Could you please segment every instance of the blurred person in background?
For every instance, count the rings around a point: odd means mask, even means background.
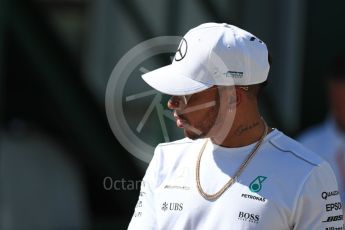
[[[327,75],[327,80],[328,96],[330,108],[330,113],[322,124],[320,124],[307,130],[301,135],[299,139],[305,146],[318,154],[329,162],[335,173],[339,187],[342,203],[344,203],[345,197],[345,188],[344,190],[345,182],[345,56],[342,56],[335,59],[332,64],[330,71]]]
[[[46,230],[61,229],[88,230],[89,210],[82,174],[78,164],[69,154],[66,149],[47,133],[41,130],[34,125],[18,119],[9,122],[7,129],[0,129],[0,167],[1,171],[0,176],[0,230]]]

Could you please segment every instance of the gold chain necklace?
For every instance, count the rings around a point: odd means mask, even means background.
[[[256,153],[261,145],[268,131],[268,127],[265,121],[263,120],[265,126],[265,130],[264,133],[252,151],[245,160],[240,166],[238,170],[235,173],[232,178],[230,178],[228,182],[217,192],[213,194],[209,194],[205,192],[204,191],[201,186],[200,179],[200,164],[202,156],[209,139],[207,138],[202,147],[199,153],[196,165],[196,179],[198,192],[199,192],[201,196],[203,196],[206,200],[213,201],[217,199],[231,186],[232,186],[237,179],[242,173],[245,168],[249,163]]]

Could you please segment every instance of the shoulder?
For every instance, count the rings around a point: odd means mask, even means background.
[[[176,141],[161,143],[157,146],[159,147],[163,147],[170,146],[181,145],[190,144],[194,142],[195,142],[195,141],[188,138],[185,138],[177,140]]]
[[[337,189],[337,184],[335,181],[334,173],[328,162],[318,155],[305,147],[298,142],[279,131],[279,132],[268,141],[273,149],[274,147],[274,154],[277,154],[276,160],[276,167],[279,167],[276,173],[283,176],[284,178],[289,177],[294,179],[289,184],[292,188],[296,188],[296,192],[300,192],[305,186],[315,189],[321,194],[320,189],[326,191],[331,188],[335,190]],[[280,170],[282,174],[279,174]]]
[[[278,151],[284,154],[288,154],[291,160],[295,162],[298,162],[302,164],[306,164],[312,166],[318,166],[324,163],[326,161],[325,160],[310,150],[306,148],[300,143],[281,132],[279,131],[278,130],[278,134],[273,137],[269,140],[269,143]]]
[[[204,139],[192,140],[188,138],[184,138],[182,139],[171,142],[162,143],[158,144],[155,150],[154,157],[159,158],[160,163],[162,163],[165,161],[169,162],[169,164],[183,159],[185,155],[189,156],[192,154],[183,154],[187,152],[190,153],[194,153],[200,146],[203,143]]]
[[[201,143],[202,143],[204,139],[192,140],[188,138],[185,138],[171,142],[161,143],[156,147],[156,151],[168,152],[172,151],[175,153],[182,152],[186,151],[187,148],[192,148],[193,146],[197,146]]]

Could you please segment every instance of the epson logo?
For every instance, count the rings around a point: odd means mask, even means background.
[[[239,211],[239,214],[238,219],[243,221],[247,221],[253,223],[258,223],[260,218],[260,217],[261,216],[250,213],[246,213],[241,211],[240,213]]]
[[[342,204],[339,202],[335,203],[326,204],[326,210],[327,212],[335,210],[338,210],[342,209]]]

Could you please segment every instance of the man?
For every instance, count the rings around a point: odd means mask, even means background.
[[[343,223],[337,184],[332,171],[327,163],[278,130],[268,127],[258,110],[257,97],[267,77],[269,70],[268,53],[266,45],[255,36],[237,27],[227,24],[205,23],[191,30],[182,39],[172,64],[143,75],[143,79],[154,88],[164,93],[173,95],[167,106],[173,110],[178,127],[183,128],[186,138],[173,142],[158,145],[143,180],[139,198],[129,229],[271,229],[326,229],[330,230],[342,229]]]
[[[304,145],[328,161],[333,169],[339,186],[342,203],[345,201],[345,68],[344,70],[345,62],[345,57],[337,57],[334,61],[331,67],[331,70],[328,74],[327,84],[328,88],[328,95],[330,107],[330,114],[323,124],[311,128],[301,135],[300,140]]]

